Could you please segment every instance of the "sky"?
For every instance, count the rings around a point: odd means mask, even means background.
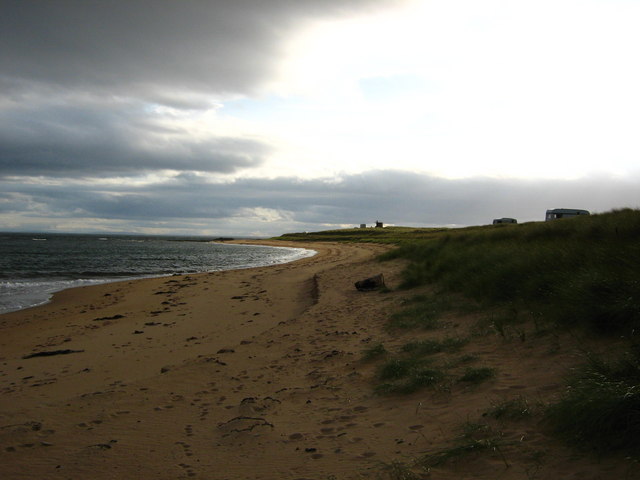
[[[265,236],[375,224],[425,227],[483,225],[501,217],[514,217],[520,222],[541,221],[549,208],[578,208],[600,213],[620,208],[640,208],[640,62],[636,61],[640,38],[640,0],[268,0],[3,0],[0,9],[0,231],[172,234],[178,235]]]

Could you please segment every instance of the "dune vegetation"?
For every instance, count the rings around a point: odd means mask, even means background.
[[[624,209],[601,214],[544,222],[493,225],[455,229],[440,229],[395,227],[341,230],[283,235],[282,240],[368,242],[390,243],[398,247],[381,256],[380,261],[401,258],[407,261],[401,288],[405,290],[431,284],[440,294],[431,298],[417,297],[389,319],[388,328],[436,328],[441,312],[453,308],[448,300],[452,295],[468,300],[468,306],[502,313],[493,317],[491,328],[504,334],[508,327],[524,321],[535,323],[538,334],[555,329],[579,331],[586,335],[612,341],[615,346],[608,355],[585,353],[586,363],[572,374],[563,396],[554,403],[544,406],[543,416],[550,429],[574,446],[591,449],[599,453],[626,452],[636,455],[640,452],[640,298],[640,210]],[[423,341],[405,345],[398,354],[391,355],[382,344],[373,345],[364,355],[366,359],[379,361],[377,392],[384,394],[409,393],[453,379],[458,382],[481,382],[495,374],[492,369],[474,365],[473,359],[462,356],[444,370],[436,367],[430,359],[440,351],[456,352],[470,338],[448,338],[438,342]]]

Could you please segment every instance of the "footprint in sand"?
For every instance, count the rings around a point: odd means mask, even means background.
[[[196,476],[196,472],[194,471],[192,466],[184,463],[181,463],[177,465],[182,468],[186,471],[188,477],[194,477]]]
[[[356,418],[354,415],[342,415],[344,416],[340,416],[339,419],[341,421],[347,421],[352,420]]]
[[[191,449],[191,445],[181,441],[175,442],[182,447],[184,455],[188,457],[193,456],[193,453]]]
[[[88,422],[83,422],[76,425],[81,428],[85,428],[88,430],[93,430],[94,427],[103,423],[102,420],[95,420]]]
[[[199,406],[200,411],[201,409],[199,416],[200,421],[204,421],[208,415],[209,414],[209,410],[207,407],[211,405],[210,403],[206,403]]]
[[[255,397],[246,397],[240,402],[239,409],[239,414],[249,416],[258,413],[262,413],[268,410],[281,403],[280,401],[272,397],[259,398]]]
[[[234,434],[250,433],[255,436],[264,431],[274,430],[274,425],[266,420],[265,418],[260,417],[238,416],[218,425],[218,427],[222,432],[224,437]]]

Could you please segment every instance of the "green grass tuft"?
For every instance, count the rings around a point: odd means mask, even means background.
[[[468,383],[477,384],[485,381],[489,379],[494,377],[496,373],[495,369],[487,367],[470,367],[465,370],[463,375],[460,377],[459,381]]]
[[[458,352],[462,347],[468,343],[468,339],[464,338],[456,338],[450,337],[442,340],[436,340],[430,339],[412,342],[405,344],[402,348],[403,351],[418,356],[424,356],[442,352]]]
[[[432,330],[440,328],[442,324],[441,318],[444,314],[453,310],[454,306],[450,296],[446,295],[418,295],[406,302],[407,306],[402,310],[392,315],[386,326],[387,330],[404,329],[414,329]]]
[[[376,392],[382,394],[410,394],[418,391],[426,387],[433,387],[443,382],[447,377],[446,372],[440,369],[423,367],[412,369],[401,375],[399,375],[391,379],[395,381],[383,383],[375,388]]]
[[[418,468],[415,466],[410,466],[404,463],[397,461],[393,461],[389,463],[381,463],[380,471],[377,476],[378,480],[418,480],[430,478],[429,470],[421,467],[419,472],[414,472]]]
[[[486,416],[501,420],[518,420],[528,418],[533,415],[534,409],[526,398],[521,396],[493,405],[486,413]]]
[[[500,432],[495,432],[487,425],[466,422],[462,427],[463,433],[457,438],[452,446],[431,452],[421,457],[417,463],[426,468],[437,467],[455,461],[473,454],[478,454],[484,452],[498,454],[507,468],[509,465],[500,449],[513,443],[505,440]]]
[[[363,359],[367,361],[376,359],[384,356],[388,353],[383,344],[378,343],[364,350],[363,355]]]
[[[418,358],[412,357],[413,358],[399,359],[394,359],[389,361],[382,365],[377,376],[382,380],[392,380],[406,377],[422,368],[424,366],[425,362]]]
[[[375,388],[376,392],[380,394],[406,394],[415,392],[426,387],[445,388],[449,386],[458,375],[462,381],[470,383],[479,383],[493,376],[496,371],[486,368],[474,368],[467,365],[475,360],[476,356],[468,354],[452,359],[448,357],[442,358],[438,361],[433,358],[434,354],[456,352],[469,342],[467,338],[446,338],[442,340],[434,340],[430,339],[411,342],[403,346],[398,354],[388,360],[378,368],[377,377],[382,383]],[[464,372],[459,373],[460,369],[466,365]]]
[[[562,399],[549,407],[546,414],[556,432],[573,443],[603,453],[621,450],[640,452],[640,352],[637,346],[614,361],[607,361],[599,357],[591,356],[583,370],[572,379]]]

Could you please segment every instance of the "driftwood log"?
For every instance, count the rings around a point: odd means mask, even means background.
[[[372,277],[366,278],[366,279],[355,282],[355,286],[357,290],[362,291],[369,291],[384,287],[385,285],[383,274],[379,274]]]

